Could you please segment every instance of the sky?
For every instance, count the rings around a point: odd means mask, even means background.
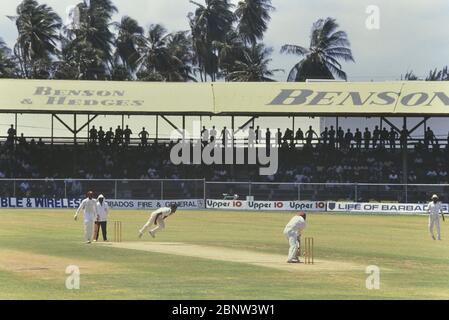
[[[442,67],[449,64],[449,1],[444,0],[290,0],[271,0],[276,10],[272,14],[272,18],[264,42],[273,49],[271,69],[285,69],[274,78],[279,81],[285,81],[289,71],[299,58],[295,56],[279,54],[282,44],[295,44],[307,47],[309,43],[312,24],[319,18],[334,17],[341,29],[347,32],[356,63],[343,63],[343,68],[348,75],[348,81],[375,81],[400,80],[402,75],[411,70],[420,77],[425,77],[431,69]],[[120,12],[113,19],[118,22],[123,15],[128,15],[138,20],[142,26],[147,27],[153,23],[161,23],[170,31],[189,30],[187,14],[196,7],[187,0],[112,0]],[[17,36],[15,25],[6,16],[15,14],[15,9],[21,0],[0,0],[0,37],[4,39],[12,47]],[[50,6],[65,20],[66,8],[78,2],[71,0],[39,0],[39,3],[45,3]],[[367,13],[367,6],[376,5],[379,11],[379,29],[367,28],[366,23],[373,13]],[[6,121],[0,121],[1,126]]]
[[[310,39],[310,32],[313,22],[320,18],[332,17],[337,19],[341,29],[347,32],[356,63],[344,63],[343,68],[347,73],[350,81],[372,81],[399,80],[407,71],[412,70],[419,76],[426,76],[429,70],[442,67],[449,63],[449,28],[447,27],[449,15],[449,1],[445,0],[317,0],[271,0],[275,9],[264,40],[267,45],[273,48],[272,68],[286,70],[276,75],[276,80],[281,81],[285,80],[291,67],[298,61],[298,57],[279,54],[282,44],[296,44],[307,47]],[[112,0],[120,12],[114,17],[117,22],[121,16],[128,15],[138,20],[142,26],[147,27],[152,23],[161,23],[170,31],[189,30],[187,14],[196,7],[187,0]],[[17,35],[14,23],[5,16],[15,14],[15,9],[21,0],[1,0],[0,5],[0,35],[11,47],[14,43]],[[50,6],[65,20],[66,8],[78,2],[73,0],[39,0],[39,3],[45,3]],[[379,8],[379,29],[368,29],[365,24],[370,15],[366,10],[371,4]],[[239,0],[233,0],[234,4]]]

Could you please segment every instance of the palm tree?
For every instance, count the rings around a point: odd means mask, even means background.
[[[116,23],[115,25],[118,31],[118,35],[116,41],[116,57],[120,59],[122,63],[130,72],[134,72],[138,66],[138,61],[140,57],[138,50],[139,46],[141,46],[144,39],[143,40],[144,29],[140,27],[137,21],[127,16],[123,16],[120,23]]]
[[[4,41],[0,38],[0,78],[11,78],[16,76],[16,66],[14,61],[12,57],[12,51],[6,45]]]
[[[140,80],[155,81],[182,81],[193,80],[191,63],[193,55],[191,51],[191,39],[186,32],[168,33],[166,29],[160,24],[154,24],[149,27],[147,36],[144,39],[143,45],[139,49],[140,57],[138,61],[140,66],[138,76]]]
[[[288,81],[305,81],[308,79],[333,79],[338,78],[346,80],[348,75],[343,71],[339,60],[355,62],[354,60],[346,32],[337,30],[339,26],[334,18],[328,18],[319,20],[313,24],[309,49],[296,45],[287,44],[282,47],[281,53],[295,54],[304,57],[301,61],[296,64],[291,70],[288,77]]]
[[[448,67],[446,66],[441,70],[437,70],[435,67],[435,69],[430,71],[429,74],[425,80],[428,81],[447,81],[449,80],[449,76]]]
[[[215,41],[213,43],[214,48],[218,51],[218,64],[226,78],[226,72],[232,69],[233,64],[237,61],[240,60],[240,61],[244,59],[245,44],[240,35],[234,30],[227,33],[223,42]]]
[[[51,8],[44,4],[40,5],[34,0],[24,0],[17,8],[17,15],[15,21],[18,32],[18,37],[14,49],[14,53],[18,60],[23,74],[27,78],[36,78],[46,67],[50,63],[53,56],[57,54],[57,44],[59,40],[59,30],[62,24],[61,19]]]
[[[415,73],[411,70],[407,72],[404,77],[404,80],[409,81],[414,81],[421,80],[414,74]],[[402,75],[401,78],[402,80]]]
[[[194,13],[189,13],[188,17],[190,24],[193,41],[193,47],[195,54],[195,61],[199,67],[201,80],[207,80],[208,75],[212,81],[216,81],[218,70],[218,58],[213,46],[214,41],[223,42],[226,34],[232,30],[232,25],[235,20],[235,16],[231,9],[233,6],[229,0],[205,0],[205,6],[195,1],[189,1],[197,7]]]
[[[112,48],[115,41],[114,34],[110,31],[110,27],[113,14],[117,12],[117,8],[113,5],[111,0],[91,0],[89,4],[85,1],[77,6],[80,13],[80,20],[79,27],[70,30],[66,30],[67,39],[63,41],[63,56],[65,65],[75,65],[78,70],[77,79],[87,79],[91,80],[100,79],[107,79],[113,65]]]
[[[269,69],[270,58],[268,58],[272,52],[272,48],[267,48],[262,44],[257,44],[245,49],[243,53],[243,59],[235,62],[227,73],[226,79],[227,81],[250,82],[261,82],[276,81],[271,78],[275,73],[284,70],[278,69]]]
[[[268,24],[271,19],[270,12],[274,10],[274,8],[271,4],[271,0],[242,0],[238,2],[235,14],[239,21],[237,29],[239,33],[246,43],[253,45],[259,40],[263,39],[264,34],[268,28]]]

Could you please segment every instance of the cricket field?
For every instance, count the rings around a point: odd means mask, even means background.
[[[316,264],[285,264],[288,246],[282,231],[292,214],[209,211],[179,211],[166,220],[166,228],[153,239],[147,234],[139,240],[136,233],[148,218],[148,211],[111,211],[108,237],[113,240],[113,220],[122,221],[123,243],[95,243],[88,245],[83,243],[83,223],[73,219],[74,210],[0,210],[0,299],[220,299],[282,300],[299,299],[449,299],[449,222],[441,223],[443,241],[433,241],[427,230],[427,216],[388,216],[332,214],[309,214],[307,218],[308,226],[303,235],[315,239],[314,255]],[[67,266],[75,266],[80,270],[79,289],[71,290],[66,288]],[[368,289],[372,274],[367,274],[367,266],[378,266],[379,289]]]

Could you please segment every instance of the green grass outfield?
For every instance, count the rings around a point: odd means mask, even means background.
[[[309,214],[305,236],[315,237],[315,258],[361,265],[363,269],[354,270],[306,271],[293,272],[229,261],[221,261],[108,247],[95,244],[87,245],[82,242],[82,221],[73,222],[73,211],[35,210],[1,210],[0,215],[0,299],[449,299],[449,222],[442,224],[443,241],[432,241],[427,231],[427,218],[423,216],[381,216]],[[167,220],[167,227],[155,240],[146,235],[143,241],[176,242],[246,250],[254,252],[286,254],[288,247],[282,231],[292,214],[282,213],[262,213],[207,211],[179,211]],[[111,216],[111,220],[120,220],[123,224],[123,241],[137,241],[137,230],[149,216],[147,212],[115,212]],[[78,265],[81,271],[81,290],[66,290],[65,285],[65,267],[71,264]],[[381,290],[367,290],[365,286],[366,275],[364,268],[369,265],[377,265],[381,271]],[[112,224],[108,230],[112,239]]]

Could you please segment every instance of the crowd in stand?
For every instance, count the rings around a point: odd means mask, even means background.
[[[403,163],[405,155],[394,148],[406,145],[408,133],[386,134],[390,131],[375,129],[372,133],[367,130],[363,133],[357,128],[354,135],[349,129],[344,133],[342,129],[327,128],[318,136],[311,126],[304,134],[299,128],[295,134],[289,128],[282,136],[279,129],[275,134],[276,142],[280,147],[278,172],[273,176],[260,176],[258,165],[183,165],[175,166],[170,161],[170,152],[173,143],[148,143],[149,133],[143,128],[139,135],[141,142],[138,146],[130,145],[132,133],[128,126],[105,132],[100,128],[95,133],[91,128],[90,143],[81,145],[54,145],[46,144],[41,140],[28,142],[23,134],[17,137],[13,125],[8,131],[8,138],[0,146],[0,178],[46,178],[123,179],[180,179],[203,178],[213,181],[253,181],[318,183],[349,182],[404,183]],[[449,183],[448,175],[449,153],[448,147],[441,149],[432,131],[428,127],[425,139],[416,143],[413,148],[408,148],[406,153],[408,170],[406,175],[408,183]],[[202,132],[203,142],[226,137],[225,127],[219,137],[213,127],[208,133]],[[258,126],[253,132],[257,143],[262,136],[262,132]],[[267,130],[264,139],[272,141],[271,133]],[[305,143],[297,148],[296,143]]]

